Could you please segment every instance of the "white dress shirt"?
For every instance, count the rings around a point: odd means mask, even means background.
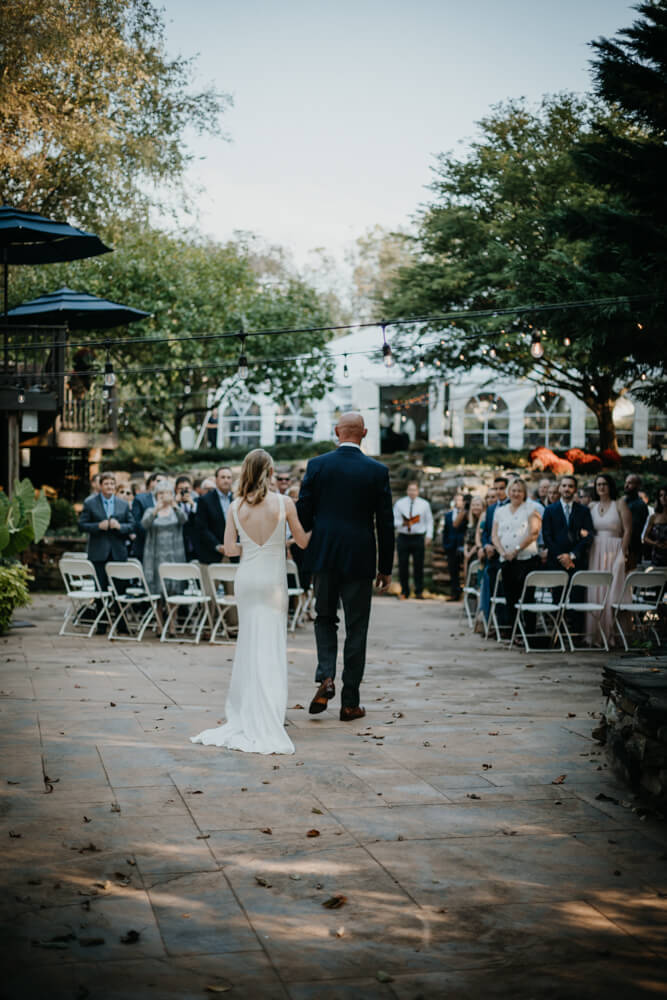
[[[430,503],[418,495],[413,501],[409,496],[403,496],[394,504],[394,524],[398,534],[425,535],[430,541],[433,537],[433,518]],[[409,518],[419,516],[419,520],[410,526],[404,524],[403,517]]]

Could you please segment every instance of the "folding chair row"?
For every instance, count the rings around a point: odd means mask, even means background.
[[[470,560],[467,570],[465,583],[463,589],[463,612],[466,616],[469,627],[473,629],[480,607],[480,588],[477,581],[481,564],[480,560]]]
[[[101,623],[112,625],[110,610],[111,593],[100,589],[94,565],[86,558],[77,557],[60,558],[59,565],[69,603],[58,635],[81,636],[88,638],[95,633]]]

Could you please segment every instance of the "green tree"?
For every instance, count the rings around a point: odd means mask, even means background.
[[[191,91],[193,64],[189,59],[169,57],[165,52],[163,14],[150,0],[4,0],[0,7],[0,200],[23,209],[71,218],[81,224],[97,228],[114,216],[141,215],[167,185],[178,185],[190,158],[184,139],[185,130],[219,133],[219,115],[230,99],[210,89]]]
[[[417,336],[408,329],[400,337],[405,364],[423,363],[444,373],[468,370],[480,365],[507,376],[527,379],[548,390],[570,390],[596,414],[601,448],[617,447],[612,408],[620,395],[641,385],[659,350],[650,332],[642,328],[640,311],[627,298],[635,289],[623,273],[594,271],[586,264],[587,242],[560,231],[557,220],[564,211],[600,205],[608,197],[604,188],[580,178],[571,155],[572,147],[590,137],[602,122],[611,132],[623,134],[626,127],[614,112],[598,102],[567,95],[545,97],[535,110],[521,100],[499,105],[479,124],[480,135],[464,160],[441,154],[434,165],[433,200],[418,217],[410,264],[400,268],[387,309],[394,316],[436,315],[454,310],[510,310],[514,307],[623,296],[621,303],[602,307],[502,315],[483,323],[462,322],[452,327],[441,322],[424,323]],[[529,349],[532,336],[539,331],[544,357],[533,359]]]
[[[86,343],[110,339],[109,353],[117,378],[117,405],[122,407],[120,431],[137,435],[160,428],[178,448],[182,426],[196,423],[207,410],[209,395],[227,375],[238,383],[236,371],[241,345],[237,337],[197,340],[188,335],[269,329],[324,327],[332,323],[326,304],[311,287],[283,267],[279,275],[269,262],[261,266],[250,242],[219,244],[207,239],[186,240],[137,225],[112,234],[115,253],[63,265],[18,269],[11,290],[14,304],[66,284],[151,312],[151,318],[121,330],[70,334],[69,365],[85,373],[93,368],[98,374],[92,379],[84,373],[69,380],[83,392],[102,393],[101,371],[108,352],[103,345],[88,349]],[[290,333],[278,336],[248,337],[245,347],[250,371],[246,382],[249,392],[261,388],[278,400],[320,398],[332,383],[332,364],[325,346],[327,333]],[[170,343],[158,342],[167,336],[174,338]]]
[[[609,197],[602,203],[569,212],[563,220],[574,237],[588,240],[587,266],[607,275],[622,271],[634,291],[654,298],[644,309],[645,326],[658,346],[663,344],[667,331],[667,150],[667,0],[655,0],[638,4],[639,18],[613,40],[603,38],[592,43],[595,55],[592,65],[595,93],[614,107],[627,127],[622,133],[598,122],[591,137],[576,146],[572,155],[584,181],[606,187]],[[652,378],[640,387],[636,395],[663,406],[667,392],[664,381],[667,365],[664,348],[658,352]]]

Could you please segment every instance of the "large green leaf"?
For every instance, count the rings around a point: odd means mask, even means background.
[[[21,497],[15,492],[10,502],[8,512],[8,525],[10,532],[18,531],[25,523],[25,508]]]
[[[50,522],[51,516],[51,507],[43,493],[41,491],[35,504],[30,513],[31,524],[35,542],[39,542],[45,534]]]
[[[32,525],[28,524],[18,531],[11,533],[8,546],[2,555],[10,558],[19,554],[26,549],[33,539]]]
[[[0,556],[5,555],[4,551],[9,544],[10,536],[9,529],[5,521],[4,523],[0,523]]]
[[[14,490],[14,496],[18,496],[23,504],[26,516],[30,512],[36,503],[35,490],[32,483],[28,478],[21,481],[15,481]]]

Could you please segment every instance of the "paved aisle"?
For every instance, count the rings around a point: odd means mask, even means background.
[[[460,623],[458,608],[433,602],[375,601],[364,701],[368,714],[361,724],[342,724],[333,710],[313,720],[305,710],[314,690],[312,625],[290,637],[290,730],[297,756],[258,758],[191,744],[187,737],[219,721],[231,667],[231,648],[58,639],[62,598],[43,595],[26,614],[39,624],[0,641],[2,897],[3,999],[190,1000],[228,991],[229,997],[343,1000],[527,997],[656,996],[666,990],[667,845],[663,826],[634,812],[627,792],[615,783],[590,735],[600,703],[600,658],[507,652],[470,634]],[[339,893],[347,902],[333,910],[321,905]]]

